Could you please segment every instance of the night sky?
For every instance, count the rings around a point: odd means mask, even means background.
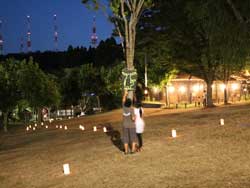
[[[28,51],[26,43],[27,37],[26,35],[27,31],[27,15],[31,15],[31,35],[32,51],[38,51],[54,50],[54,24],[53,15],[57,14],[58,36],[58,47],[59,51],[66,50],[70,44],[74,47],[81,46],[90,47],[90,37],[92,32],[93,18],[96,15],[96,21],[98,41],[103,40],[111,36],[113,25],[107,19],[101,11],[95,12],[86,8],[81,2],[81,0],[0,0],[0,18],[3,22],[1,31],[4,41],[4,54],[11,53],[16,53],[20,52],[21,37],[24,37],[24,52]]]

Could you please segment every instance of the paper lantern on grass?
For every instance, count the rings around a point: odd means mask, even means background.
[[[33,131],[37,130],[35,129],[37,128],[33,127]]]
[[[43,124],[45,123],[41,122],[41,126],[45,125]]]
[[[37,123],[36,122],[34,126],[37,127]]]
[[[176,130],[172,129],[172,136],[173,138],[177,137],[177,135]]]
[[[46,125],[45,128],[48,129],[48,125]]]
[[[95,125],[93,128],[94,133],[95,132],[97,131],[97,127]]]
[[[58,129],[58,125],[56,125],[57,130]]]
[[[63,164],[63,170],[65,175],[69,175],[70,173],[70,171],[69,164]]]
[[[62,129],[62,125],[60,125],[60,129]]]
[[[220,125],[224,125],[224,119],[220,119]]]
[[[67,130],[68,129],[67,126],[64,126],[64,129]]]
[[[105,127],[103,127],[103,132],[107,132],[107,128]]]
[[[26,131],[29,131],[29,127],[26,127]]]
[[[29,128],[32,128],[31,124],[30,126],[29,124]]]

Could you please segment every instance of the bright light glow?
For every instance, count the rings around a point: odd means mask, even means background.
[[[103,127],[103,132],[107,132],[107,128],[105,127]]]
[[[37,128],[33,127],[33,131],[37,130],[35,129]]]
[[[64,126],[64,129],[67,130],[68,129],[67,126]]]
[[[158,93],[158,88],[157,87],[153,87],[153,89],[154,93]]]
[[[145,96],[146,95],[148,94],[148,90],[146,88],[144,91]]]
[[[48,129],[48,126],[46,124],[45,128]]]
[[[224,125],[224,119],[220,119],[220,125]]]
[[[182,94],[183,93],[186,91],[186,87],[182,86],[180,86],[179,90]]]
[[[97,127],[95,125],[93,128],[94,133],[95,132],[97,131]]]
[[[239,88],[239,84],[235,83],[234,82],[231,86],[232,90],[237,90]]]
[[[176,129],[175,131],[173,128],[172,132],[172,136],[173,138],[177,137]]]
[[[173,93],[175,89],[173,86],[169,86],[168,89],[170,93]]]
[[[45,123],[41,122],[41,126],[45,125],[43,124]]]
[[[70,173],[70,171],[69,164],[64,164],[63,167],[64,173],[65,175],[69,175]]]
[[[226,86],[225,84],[220,84],[220,88],[223,92],[225,90]]]
[[[248,90],[245,88],[242,90],[245,92]]]
[[[26,127],[26,131],[29,131],[29,127]]]
[[[62,129],[62,125],[60,125],[60,129]]]
[[[198,92],[200,88],[198,84],[194,85],[193,85],[192,89],[194,92]]]

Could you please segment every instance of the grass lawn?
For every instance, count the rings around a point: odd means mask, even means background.
[[[55,129],[56,121],[48,129],[40,128],[36,131],[27,133],[23,127],[13,129],[7,134],[0,133],[0,188],[57,188],[114,187],[118,188],[123,187],[154,187],[165,188],[169,187],[198,188],[202,187],[219,188],[250,188],[250,104],[234,105],[209,109],[187,110],[176,110],[162,109],[155,111],[146,109],[146,127],[144,135],[144,150],[137,154],[125,156],[117,146],[117,142],[111,140],[111,133],[106,134],[101,131],[102,124],[109,122],[113,128],[113,133],[117,134],[121,131],[120,127],[121,121],[120,117],[121,111],[115,111],[110,113],[64,121],[60,124],[68,124],[68,131]],[[71,174],[66,177],[63,173],[63,163],[69,163]],[[79,123],[83,123],[87,129],[84,133],[78,129]],[[177,138],[171,138],[171,129],[177,129]],[[92,125],[100,126],[98,132],[92,132]],[[220,118],[225,118],[225,126],[219,125]]]

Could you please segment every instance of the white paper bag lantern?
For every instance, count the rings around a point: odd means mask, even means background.
[[[58,125],[56,125],[57,130],[58,129]]]
[[[97,131],[97,127],[95,125],[93,128],[94,133],[95,132]]]
[[[173,138],[177,137],[176,129],[175,131],[173,128],[172,132],[172,136]]]
[[[46,124],[45,128],[48,129],[48,126]]]
[[[32,128],[31,124],[30,126],[29,124],[29,128]]]
[[[103,132],[107,132],[107,128],[105,127],[103,127]]]
[[[63,164],[63,168],[64,172],[65,175],[69,175],[70,173],[70,171],[69,164]]]
[[[220,125],[224,125],[224,119],[220,119]]]
[[[43,124],[45,123],[41,122],[41,126],[45,125]]]
[[[68,129],[67,126],[64,126],[64,129],[67,130]]]
[[[37,128],[33,127],[33,131],[37,130],[35,129]]]
[[[60,125],[60,129],[62,129],[62,125]]]
[[[26,131],[29,131],[29,127],[26,127]]]
[[[34,126],[37,127],[37,123],[36,122]]]

